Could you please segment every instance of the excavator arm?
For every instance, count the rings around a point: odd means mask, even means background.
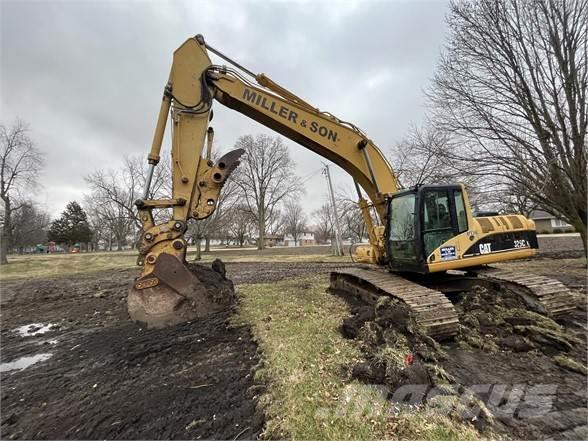
[[[210,160],[214,130],[208,126],[213,99],[253,119],[337,164],[349,173],[368,196],[381,222],[386,218],[385,198],[398,190],[398,184],[392,168],[380,150],[360,129],[349,123],[345,123],[329,113],[320,111],[277,84],[263,74],[254,75],[243,68],[243,72],[211,64],[202,36],[188,39],[175,53],[169,80],[165,88],[151,152],[148,157],[151,172],[158,161],[167,120],[171,113],[173,197],[168,200],[141,200],[137,201],[145,232],[139,249],[144,259],[140,262],[145,268],[144,275],[149,273],[159,253],[164,252],[182,257],[186,249],[183,237],[187,219],[204,219],[215,211],[220,189],[234,168],[242,151],[236,150],[225,155],[215,164]],[[150,210],[173,207],[173,219],[163,225],[155,226]],[[258,84],[253,84],[244,75],[252,75]],[[364,206],[367,214],[370,205],[365,201]],[[367,223],[372,225],[371,216],[366,216]],[[206,155],[202,156],[206,140]]]
[[[387,215],[386,198],[398,190],[398,184],[392,168],[378,147],[358,128],[314,107],[274,82],[263,74],[255,75],[207,45],[201,35],[187,40],[174,52],[172,68],[164,92],[151,150],[148,156],[149,173],[143,198],[135,202],[144,229],[138,245],[139,253],[138,264],[143,267],[141,275],[129,292],[129,311],[136,320],[157,326],[163,326],[190,318],[188,311],[180,317],[176,311],[184,308],[187,299],[202,299],[197,290],[190,288],[198,284],[188,272],[185,266],[187,243],[184,237],[189,219],[201,220],[211,215],[217,206],[222,186],[236,166],[243,151],[239,149],[226,154],[216,162],[212,162],[213,129],[209,125],[214,100],[251,118],[339,165],[352,176],[358,189],[359,205],[368,228],[371,247],[369,254],[371,260],[375,262],[383,256],[383,227],[373,225],[369,207],[373,206],[381,224]],[[171,127],[172,195],[171,199],[147,200],[152,173],[160,158],[161,148],[168,119]],[[209,49],[240,68],[239,70],[213,65],[208,55]],[[154,221],[153,210],[172,208],[173,216],[169,221],[159,224]],[[364,198],[358,186],[363,188],[372,204]]]

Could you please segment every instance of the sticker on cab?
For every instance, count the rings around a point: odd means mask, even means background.
[[[442,247],[440,250],[441,260],[452,260],[457,258],[456,251],[456,247],[454,246],[449,246],[447,247]]]

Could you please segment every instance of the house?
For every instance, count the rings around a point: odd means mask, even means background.
[[[561,219],[546,212],[541,210],[536,210],[531,213],[529,217],[534,221],[536,225],[536,229],[537,233],[541,234],[552,233],[561,233],[574,232],[575,230],[573,226],[567,223]]]
[[[316,240],[313,232],[302,232],[299,236],[297,241],[295,241],[292,235],[285,235],[283,241],[285,246],[292,246],[290,247],[299,246],[309,246],[316,245]]]
[[[283,236],[267,234],[264,237],[264,243],[265,247],[281,246],[284,245],[284,238]]]

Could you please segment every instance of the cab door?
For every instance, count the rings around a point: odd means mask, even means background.
[[[421,260],[418,246],[419,238],[417,227],[417,222],[419,218],[417,214],[418,200],[417,193],[413,191],[393,196],[389,204],[387,240],[388,255],[391,267],[396,270],[401,271],[417,271]]]
[[[422,242],[424,257],[429,256],[434,250],[453,237],[467,230],[468,227],[466,211],[462,191],[460,186],[445,186],[441,187],[422,187],[420,196],[422,217],[421,220]]]

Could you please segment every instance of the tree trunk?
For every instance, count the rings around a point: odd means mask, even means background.
[[[203,251],[207,252],[210,252],[210,239],[211,238],[207,237],[205,239],[205,250]]]
[[[11,210],[10,201],[8,198],[4,200],[4,223],[1,231],[0,232],[0,265],[8,264],[7,256],[10,239],[11,227]]]
[[[584,249],[585,257],[588,257],[587,238],[587,226],[583,223],[581,219],[578,219],[578,221],[572,223],[577,232],[581,233],[580,234]]]
[[[196,254],[194,258],[194,261],[197,261],[202,259],[201,252],[201,239],[196,239]]]
[[[259,233],[259,237],[257,247],[258,250],[261,250],[265,248],[265,222],[262,215],[261,217],[260,215],[260,219],[258,223]]]
[[[0,239],[0,265],[4,265],[8,263],[7,257],[7,253],[8,249],[6,236],[5,236],[4,232],[2,232],[2,236]]]

